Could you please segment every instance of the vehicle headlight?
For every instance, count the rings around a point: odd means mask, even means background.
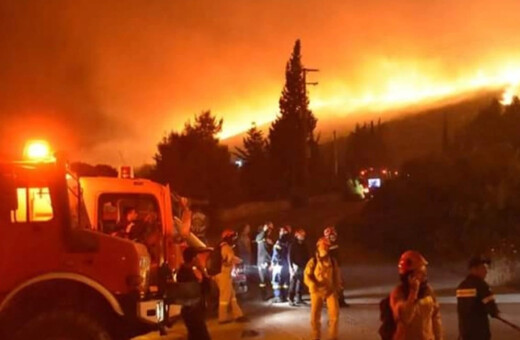
[[[148,287],[149,283],[150,269],[151,264],[150,257],[148,256],[141,256],[139,259],[139,268],[140,274],[139,272],[142,282],[141,287],[143,291],[146,291]]]

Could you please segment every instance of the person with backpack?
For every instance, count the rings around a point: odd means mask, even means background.
[[[324,229],[324,237],[327,238],[330,244],[330,251],[329,249],[330,254],[337,262],[341,269],[341,259],[340,248],[338,242],[338,234],[336,229],[333,225]],[[344,292],[344,288],[340,286],[338,293],[338,302],[340,307],[349,307],[349,304],[345,301]],[[342,282],[344,282],[343,277],[342,278]]]
[[[279,237],[274,246],[271,265],[272,267],[272,284],[274,295],[273,303],[279,303],[287,301],[287,294],[289,287],[289,282],[290,278],[288,257],[289,243],[289,233],[287,227],[281,227],[279,233]]]
[[[392,340],[439,340],[443,339],[443,331],[441,321],[440,308],[432,288],[428,283],[427,278],[427,260],[417,251],[409,250],[402,254],[399,261],[398,267],[401,283],[394,289],[390,295],[390,305],[396,325]]]
[[[220,251],[214,254],[220,254],[220,260],[221,264],[219,273],[214,276],[215,281],[219,289],[219,298],[218,319],[219,323],[227,323],[233,321],[242,322],[247,320],[244,316],[242,310],[238,304],[233,285],[232,274],[233,265],[243,262],[240,258],[236,257],[233,248],[234,244],[239,236],[234,230],[227,229],[222,232],[221,241],[218,248]],[[219,261],[212,258],[215,256],[211,256],[212,267],[214,263]]]
[[[306,233],[304,229],[298,229],[295,233],[293,241],[291,243],[289,250],[289,263],[290,275],[289,298],[289,304],[292,306],[296,306],[304,303],[302,298],[304,270],[309,258],[309,251],[305,241]]]
[[[181,316],[184,322],[188,332],[188,340],[211,340],[205,321],[205,311],[203,295],[204,295],[203,289],[204,283],[208,279],[200,269],[201,266],[197,255],[200,251],[192,247],[188,247],[183,252],[183,263],[176,274],[176,281],[180,283],[200,283],[199,288],[201,291],[201,299],[195,303],[190,305],[186,305],[181,308]]]
[[[259,286],[262,300],[266,300],[268,298],[267,289],[267,285],[269,281],[269,270],[271,262],[271,252],[273,243],[270,237],[273,229],[273,225],[271,222],[267,222],[266,224],[262,226],[260,230],[256,236],[255,241],[257,244],[257,263],[259,278]]]
[[[329,250],[330,246],[329,242],[326,238],[322,237],[317,242],[315,255],[309,260],[305,268],[304,275],[304,281],[309,289],[311,300],[311,317],[312,339],[317,340],[321,339],[321,315],[324,302],[327,306],[328,318],[328,340],[338,340],[338,334],[339,306],[337,297],[339,288],[341,285],[341,279],[339,267],[335,259],[330,256]]]
[[[460,340],[487,340],[491,339],[490,325],[488,316],[495,317],[499,316],[499,311],[492,292],[485,280],[490,262],[488,259],[481,256],[477,256],[470,259],[469,264],[469,274],[456,290]]]

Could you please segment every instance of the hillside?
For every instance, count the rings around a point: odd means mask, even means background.
[[[462,126],[476,115],[478,111],[489,104],[493,98],[499,98],[502,90],[488,90],[461,95],[440,101],[423,104],[419,107],[409,107],[405,109],[376,112],[359,112],[340,117],[330,117],[319,120],[317,129],[325,158],[332,161],[332,139],[333,131],[337,132],[338,138],[337,143],[340,169],[342,164],[341,155],[343,155],[346,137],[354,128],[357,123],[361,124],[365,122],[376,121],[381,118],[385,128],[385,133],[384,137],[397,166],[405,160],[424,154],[440,151],[442,146],[443,121],[446,116],[449,137],[452,138]],[[224,140],[223,143],[229,146],[231,150],[242,145],[244,133]],[[265,125],[260,127],[267,135],[269,126]]]
[[[443,129],[444,119],[446,121],[448,136],[451,139],[455,137],[462,127],[468,122],[482,109],[490,104],[492,100],[498,96],[498,92],[489,92],[487,93],[481,93],[473,97],[465,99],[459,102],[410,114],[390,121],[385,124],[384,138],[388,146],[394,160],[398,165],[411,158],[430,153],[439,152],[442,150]]]

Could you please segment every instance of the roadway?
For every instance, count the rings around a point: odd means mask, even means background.
[[[377,332],[379,325],[379,302],[392,288],[396,281],[396,267],[390,263],[385,265],[354,265],[343,267],[346,280],[346,294],[351,307],[342,309],[340,315],[340,334],[339,339],[366,340],[379,339]],[[251,319],[250,323],[218,325],[214,316],[208,320],[208,326],[213,340],[249,339],[282,340],[301,340],[310,338],[309,307],[290,307],[286,304],[276,305],[257,301],[251,297],[247,300],[242,301],[242,307]],[[457,284],[462,278],[463,266],[453,266],[456,270],[440,268],[430,268],[430,281],[439,297],[443,324],[446,338],[456,340],[458,336],[456,306],[456,300],[454,296],[454,290]],[[503,317],[515,323],[520,325],[520,290],[509,287],[499,287],[495,291]],[[520,333],[496,320],[491,320],[493,339],[504,340],[520,340]],[[169,332],[168,336],[163,340],[175,340],[186,339],[186,330],[180,321]],[[159,339],[157,335],[150,334],[138,340],[155,340]],[[325,326],[326,310],[323,315]]]

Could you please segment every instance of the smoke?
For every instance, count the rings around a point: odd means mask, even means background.
[[[372,1],[316,0],[222,0],[218,1],[146,0],[107,1],[87,0],[7,0],[0,3],[0,134],[7,149],[15,150],[23,139],[30,137],[49,137],[57,146],[69,148],[77,160],[139,163],[150,160],[156,144],[167,131],[180,129],[186,120],[206,108],[225,119],[223,137],[245,130],[253,120],[262,125],[277,115],[277,103],[284,80],[284,67],[296,38],[302,39],[303,61],[306,66],[320,68],[320,73],[309,75],[320,85],[309,89],[311,104],[318,118],[344,117],[357,110],[365,109],[380,110],[489,86],[513,85],[520,82],[520,34],[517,24],[520,2],[513,0],[496,1],[492,0]]]
[[[19,155],[23,141],[29,138],[45,138],[63,146],[74,147],[92,145],[102,139],[108,137],[112,121],[107,112],[110,109],[101,105],[95,79],[95,55],[91,40],[83,38],[83,34],[75,29],[67,8],[54,1],[2,1],[0,5],[0,116],[2,123],[0,131],[4,153]]]

